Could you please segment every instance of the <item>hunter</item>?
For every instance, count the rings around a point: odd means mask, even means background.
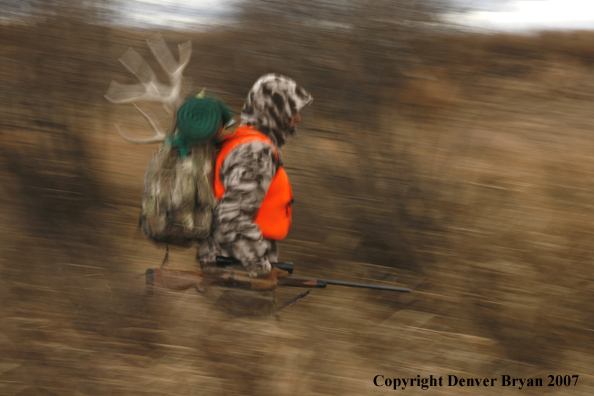
[[[197,257],[204,271],[214,266],[217,256],[231,257],[241,262],[251,277],[275,277],[275,268],[269,264],[278,261],[278,249],[275,241],[285,239],[291,223],[292,191],[284,168],[280,149],[296,132],[296,124],[300,122],[300,111],[314,100],[312,96],[288,77],[277,74],[266,74],[258,79],[250,90],[242,110],[240,125],[233,134],[222,138],[216,161],[214,188],[218,202],[215,212],[212,234],[199,245]]]

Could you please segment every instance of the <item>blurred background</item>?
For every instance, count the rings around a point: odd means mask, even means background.
[[[577,387],[523,388],[522,394],[592,394],[594,361],[593,267],[594,173],[591,102],[594,97],[594,39],[591,4],[574,0],[509,1],[319,0],[267,1],[263,0],[145,1],[118,0],[88,1],[0,0],[0,395],[366,395],[387,391],[372,384],[376,375],[401,378],[456,375],[460,378],[541,377],[546,386],[548,375],[580,375]],[[193,56],[185,72],[187,91],[205,88],[218,93],[238,111],[256,78],[272,71],[290,76],[314,95],[314,104],[303,111],[297,137],[282,150],[295,195],[294,224],[289,237],[280,244],[281,260],[295,262],[298,275],[412,288],[410,294],[333,287],[318,291],[277,315],[190,292],[144,297],[144,269],[161,265],[165,251],[149,242],[137,228],[144,171],[156,146],[136,146],[123,141],[113,125],[121,119],[131,136],[150,137],[151,129],[131,105],[113,105],[104,98],[111,81],[138,82],[117,60],[132,46],[167,81],[144,41],[159,31],[177,56],[177,44],[192,40]],[[517,394],[518,388],[431,388],[432,394]],[[195,270],[194,249],[171,251],[168,267]],[[281,290],[278,298],[290,298],[299,292]]]

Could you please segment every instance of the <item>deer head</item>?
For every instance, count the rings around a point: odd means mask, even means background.
[[[143,139],[133,139],[124,134],[118,122],[114,125],[124,139],[129,142],[139,144],[159,143],[165,141],[166,133],[160,126],[157,120],[154,120],[135,103],[139,101],[161,102],[166,112],[171,115],[178,109],[181,103],[180,93],[183,79],[182,74],[190,59],[191,53],[191,41],[179,45],[179,62],[175,60],[162,36],[158,34],[147,40],[148,46],[170,80],[170,85],[163,84],[157,78],[154,72],[148,64],[136,51],[131,48],[120,58],[120,62],[139,79],[141,83],[125,85],[112,81],[105,98],[113,103],[132,103],[150,125],[155,133],[154,137]]]

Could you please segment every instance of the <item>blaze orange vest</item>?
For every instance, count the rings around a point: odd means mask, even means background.
[[[260,227],[263,237],[267,239],[278,240],[284,239],[288,233],[292,219],[292,203],[293,199],[291,187],[286,173],[283,167],[279,166],[275,175],[272,180],[258,212],[254,215],[254,222]],[[278,161],[278,154],[274,145],[270,138],[261,132],[250,126],[241,126],[236,129],[234,134],[223,138],[223,144],[217,156],[216,161],[214,188],[215,195],[218,201],[224,196],[225,189],[220,179],[220,170],[223,163],[226,158],[233,150],[241,145],[252,143],[263,143],[271,146],[275,148],[275,156]]]

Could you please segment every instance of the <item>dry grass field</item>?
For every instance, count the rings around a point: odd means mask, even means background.
[[[444,377],[444,387],[406,387],[407,394],[462,395],[588,395],[594,393],[594,316],[590,308],[594,300],[594,182],[593,96],[594,33],[543,33],[535,36],[427,35],[408,41],[404,55],[382,65],[382,54],[360,53],[354,43],[342,42],[339,35],[313,39],[292,55],[272,41],[235,33],[163,34],[170,44],[193,39],[194,55],[186,73],[196,87],[217,89],[238,111],[249,88],[258,76],[273,70],[291,75],[315,96],[314,104],[303,112],[298,136],[282,151],[295,194],[294,227],[281,246],[281,259],[296,263],[296,274],[412,288],[409,294],[331,287],[317,291],[275,316],[249,296],[229,296],[225,291],[170,293],[149,299],[144,294],[144,269],[160,265],[165,251],[149,243],[137,228],[143,174],[154,146],[132,146],[121,139],[112,124],[122,118],[135,137],[150,132],[132,107],[111,105],[103,97],[111,80],[134,82],[117,60],[130,45],[150,59],[144,40],[152,34],[71,23],[30,28],[0,26],[0,395],[376,395],[394,391],[373,385],[376,374],[389,378]],[[193,249],[171,251],[169,268],[196,269]],[[446,386],[448,374],[463,378],[498,378],[494,387]],[[542,378],[544,387],[502,387],[502,374],[517,378]],[[580,375],[576,386],[548,387],[548,375]],[[280,289],[278,299],[287,299],[297,292]]]

